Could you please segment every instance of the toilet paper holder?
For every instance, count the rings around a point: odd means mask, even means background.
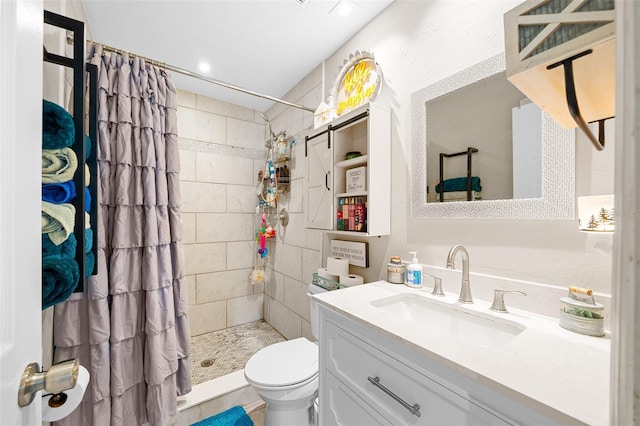
[[[18,406],[24,407],[32,403],[37,392],[43,390],[48,393],[59,394],[76,386],[79,372],[79,363],[78,359],[72,359],[52,365],[49,370],[40,372],[40,367],[38,363],[32,363],[27,366],[22,374],[18,394]],[[53,404],[56,400],[60,405],[65,402],[66,398],[62,394],[60,398],[50,398]]]

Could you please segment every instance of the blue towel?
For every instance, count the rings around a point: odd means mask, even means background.
[[[69,203],[76,195],[76,187],[74,181],[65,181],[67,182],[42,184],[42,200],[56,204]]]
[[[74,259],[76,255],[76,251],[77,241],[73,233],[69,234],[69,237],[59,245],[54,244],[49,237],[49,234],[42,234],[42,257],[52,257]]]
[[[460,177],[458,178],[454,178],[443,180],[444,192],[465,191],[467,190],[467,177]],[[474,191],[479,192],[483,189],[480,184],[480,178],[475,176],[471,178],[471,189]],[[438,183],[435,187],[436,193],[442,192],[440,189],[440,184]]]
[[[42,310],[68,299],[77,287],[79,279],[79,270],[77,262],[73,259],[68,259],[57,256],[45,256],[42,260]]]
[[[242,406],[235,406],[223,412],[193,424],[191,426],[253,426],[253,422]]]
[[[85,189],[85,203],[84,207],[86,212],[90,212],[91,206],[91,195],[89,190],[86,186]]]
[[[73,118],[64,108],[50,101],[43,100],[43,131],[42,148],[47,149],[55,149],[69,147],[73,146],[75,135],[75,128]]]

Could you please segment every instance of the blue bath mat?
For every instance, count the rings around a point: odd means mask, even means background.
[[[191,426],[252,426],[255,425],[242,406],[235,406],[223,412],[193,424]]]

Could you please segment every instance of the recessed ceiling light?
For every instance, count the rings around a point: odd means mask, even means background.
[[[197,70],[202,73],[205,74],[210,72],[211,71],[211,67],[209,63],[204,61],[199,61],[197,64]]]
[[[340,16],[346,16],[351,12],[352,8],[350,3],[342,1],[338,7],[338,12]]]
[[[346,16],[350,14],[353,9],[353,2],[350,0],[339,0],[331,9],[328,14],[331,14],[335,12],[341,16]]]

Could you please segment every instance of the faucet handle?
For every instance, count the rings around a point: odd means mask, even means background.
[[[511,294],[517,294],[525,296],[528,295],[524,292],[520,291],[510,291],[504,290],[494,289],[494,297],[493,302],[490,308],[491,310],[502,313],[509,313],[504,302],[504,294],[510,293]]]
[[[423,275],[427,275],[433,278],[434,280],[434,286],[433,290],[431,294],[433,295],[440,296],[445,296],[445,295],[442,289],[442,279],[426,272],[423,272]]]
[[[445,296],[445,295],[442,288],[442,278],[426,273],[422,273],[431,276],[434,280],[434,287],[431,293],[432,295],[439,296]]]

